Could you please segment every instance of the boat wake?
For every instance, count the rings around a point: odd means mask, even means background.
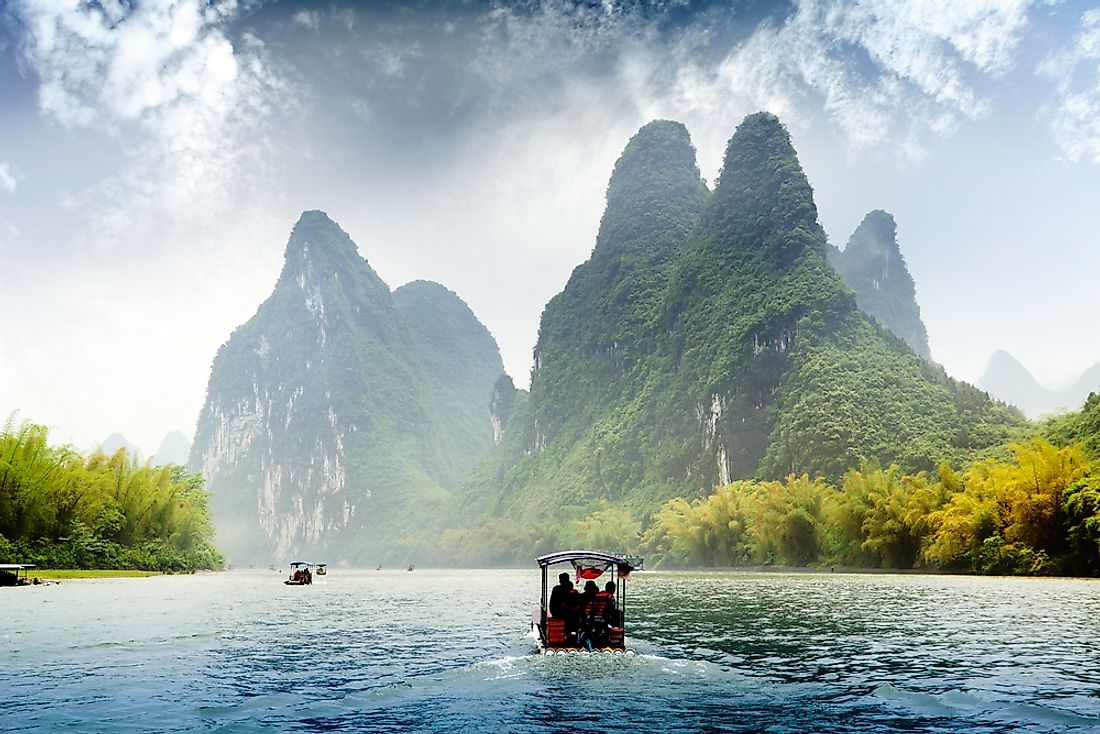
[[[1014,701],[998,700],[988,691],[950,691],[943,693],[927,693],[904,690],[887,683],[876,688],[871,697],[874,702],[893,708],[899,708],[922,717],[932,718],[961,719],[989,724],[1008,725],[1015,731],[1027,731],[1044,732],[1068,727],[1085,731],[1100,731],[1100,717],[1086,716],[1048,706]]]

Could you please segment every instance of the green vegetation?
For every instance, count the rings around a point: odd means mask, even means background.
[[[1089,394],[1081,410],[1050,419],[1043,424],[1043,432],[1052,442],[1062,445],[1078,442],[1082,444],[1087,456],[1093,461],[1100,461],[1100,391]]]
[[[959,467],[992,447],[1006,444],[1025,423],[1018,412],[970,386],[955,381],[858,308],[855,297],[830,264],[811,189],[784,128],[774,116],[764,113],[748,116],[729,142],[720,179],[712,193],[701,182],[688,132],[679,123],[660,121],[645,125],[627,145],[608,184],[607,206],[591,259],[576,268],[563,291],[549,302],[542,318],[526,412],[513,408],[502,440],[474,470],[457,496],[452,542],[467,533],[469,546],[478,546],[483,529],[500,522],[484,540],[495,554],[544,542],[543,522],[558,527],[609,508],[640,523],[672,498],[700,499],[715,487],[740,481],[760,485],[803,473],[835,486],[850,468],[877,463],[911,474],[930,471],[943,461]]]
[[[458,296],[437,284],[417,281],[392,292],[359,253],[352,239],[321,211],[304,212],[288,240],[283,270],[271,294],[252,318],[234,332],[215,358],[192,452],[191,466],[208,478],[218,543],[232,563],[267,563],[275,557],[303,556],[364,564],[422,562],[438,542],[436,523],[442,520],[448,495],[493,443],[488,400],[503,368],[495,340]]]
[[[1100,463],[1089,461],[1081,444],[1059,447],[1040,437],[1008,446],[1008,457],[975,460],[960,472],[943,463],[935,471],[904,474],[895,464],[884,469],[872,463],[846,472],[838,485],[803,474],[780,481],[739,481],[716,487],[712,494],[693,500],[674,498],[640,520],[628,511],[605,504],[583,519],[529,525],[497,519],[473,530],[448,530],[442,541],[449,556],[458,564],[510,564],[556,548],[585,547],[621,550],[645,556],[650,567],[838,566],[891,569],[921,569],[988,574],[1047,575],[1100,575]]]
[[[130,569],[42,569],[38,568],[29,572],[28,576],[54,580],[98,578],[140,578],[158,575],[164,572]]]
[[[51,447],[46,427],[25,423],[16,427],[12,417],[0,432],[0,557],[6,562],[33,563],[44,568],[92,569],[139,569],[162,572],[220,568],[224,559],[211,543],[212,533],[202,477],[177,466],[138,466],[123,449],[110,456],[97,452],[84,456],[68,447]]]
[[[1041,438],[1011,446],[1011,460],[977,460],[960,474],[943,465],[935,472],[903,475],[896,465],[884,469],[871,465],[847,472],[839,488],[819,479],[790,476],[783,482],[739,482],[717,488],[712,495],[695,501],[671,500],[656,513],[637,546],[656,562],[671,565],[842,565],[894,569],[923,568],[990,574],[1095,574],[1100,572],[1100,468],[1086,463],[1081,446],[1057,447]]]
[[[310,552],[358,562],[506,564],[566,545],[640,550],[669,564],[843,564],[1045,573],[1088,566],[1100,525],[1092,516],[1098,499],[1083,459],[1067,458],[1052,471],[1052,485],[1027,491],[1021,476],[1081,440],[1089,452],[1086,417],[1048,425],[1049,445],[1029,443],[1031,429],[1019,412],[952,378],[931,361],[891,216],[873,211],[855,233],[842,260],[857,291],[886,284],[881,310],[851,291],[833,267],[810,187],[785,129],[772,114],[746,117],[728,144],[720,180],[712,192],[701,179],[688,131],[676,121],[652,121],[633,137],[614,168],[596,247],[542,314],[530,392],[518,390],[502,371],[494,340],[455,294],[436,284],[415,282],[390,293],[344,232],[321,212],[305,212],[288,242],[285,268],[271,296],[218,353],[191,461],[211,477],[212,503],[221,538],[235,560]]]
[[[409,359],[422,370],[423,388],[436,416],[437,426],[428,427],[441,433],[441,446],[445,459],[445,468],[435,476],[448,489],[454,489],[491,444],[491,429],[487,403],[493,383],[503,372],[498,346],[490,333],[457,294],[436,283],[420,280],[406,284],[393,292],[393,302],[408,328],[413,344]]]

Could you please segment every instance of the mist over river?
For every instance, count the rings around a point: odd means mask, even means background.
[[[838,574],[638,573],[629,581],[627,639],[634,656],[536,656],[528,630],[531,609],[538,604],[538,571],[532,570],[450,571],[332,571],[310,587],[283,586],[284,571],[239,571],[207,575],[76,581],[50,586],[0,590],[0,691],[0,731],[9,732],[321,732],[786,732],[1049,732],[1100,731],[1100,582],[1082,580]]]

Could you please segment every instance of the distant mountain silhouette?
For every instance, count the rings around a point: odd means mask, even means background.
[[[897,241],[895,220],[891,214],[881,210],[876,210],[867,214],[853,234],[843,252],[831,246],[826,250],[830,260],[848,287],[855,291],[859,308],[871,316],[905,342],[918,354],[926,359],[931,359],[926,328],[921,318],[914,283]]]
[[[181,431],[172,431],[165,436],[156,452],[151,459],[153,465],[158,466],[168,464],[184,466],[188,464],[191,447],[191,442]]]
[[[997,350],[992,355],[985,371],[977,384],[995,397],[1020,407],[1029,417],[1033,418],[1064,410],[1078,410],[1090,392],[1100,391],[1100,362],[1086,369],[1074,384],[1063,390],[1052,390],[1040,384],[1028,370],[1012,355],[1002,350]]]
[[[125,448],[128,454],[140,463],[144,461],[144,455],[138,447],[127,439],[121,432],[115,432],[106,438],[99,446],[100,450],[107,455],[112,455],[121,448]]]

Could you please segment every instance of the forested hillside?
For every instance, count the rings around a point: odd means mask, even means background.
[[[872,460],[908,471],[930,470],[940,461],[960,462],[982,449],[1005,441],[1022,416],[973,387],[955,381],[862,312],[829,261],[810,186],[799,165],[787,131],[773,115],[762,113],[747,117],[729,142],[719,183],[710,194],[702,185],[687,130],[675,122],[649,123],[629,142],[613,173],[595,250],[543,312],[524,429],[515,428],[474,473],[461,494],[487,521],[493,517],[523,518],[523,523],[620,511],[636,522],[672,496],[697,497],[737,479],[775,479],[803,473],[839,481],[845,472]]]
[[[957,468],[944,462],[933,471],[907,474],[895,465],[884,468],[872,463],[847,471],[839,483],[793,475],[780,482],[736,482],[718,487],[711,495],[691,502],[680,497],[663,505],[643,533],[640,526],[626,532],[626,545],[645,553],[654,562],[673,566],[778,564],[783,565],[832,564],[866,567],[923,568],[995,574],[1049,574],[1100,575],[1100,393],[1091,394],[1082,410],[1028,428],[1020,440]]]
[[[219,543],[233,561],[283,559],[300,555],[362,563],[407,562],[423,555],[443,514],[449,491],[493,442],[488,400],[503,369],[495,340],[457,295],[436,284],[415,282],[393,293],[358,252],[350,237],[321,211],[303,213],[288,242],[283,270],[273,291],[251,319],[235,331],[215,358],[190,464],[207,478]]]

